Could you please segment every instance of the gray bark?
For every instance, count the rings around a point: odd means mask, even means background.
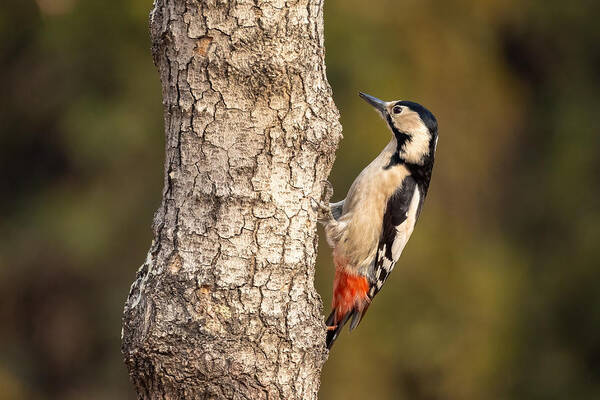
[[[322,0],[208,0],[156,0],[150,17],[154,59],[162,81],[166,138],[165,181],[162,204],[154,217],[154,241],[130,291],[124,313],[122,349],[131,379],[141,399],[316,399],[320,372],[326,357],[321,301],[312,284],[316,251],[316,216],[310,198],[319,199],[334,159],[334,153],[342,133],[325,74]]]

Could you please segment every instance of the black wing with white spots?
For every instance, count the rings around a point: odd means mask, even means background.
[[[412,176],[408,176],[404,181],[402,186],[389,198],[383,218],[383,223],[382,232],[376,255],[369,278],[371,286],[368,297],[372,298],[379,292],[392,270],[400,254],[393,254],[394,244],[398,239],[405,242],[401,244],[400,253],[408,238],[401,234],[403,230],[399,229],[403,223],[415,223],[407,221],[410,208],[413,198],[418,187],[415,180]]]

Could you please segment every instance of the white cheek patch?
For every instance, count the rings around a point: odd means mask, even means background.
[[[429,146],[431,138],[429,131],[417,113],[411,110],[406,110],[399,116],[397,121],[394,121],[396,128],[401,132],[407,133],[410,137],[402,147],[400,155],[403,159],[410,163],[419,164],[423,164],[423,157],[429,153]]]
[[[422,164],[424,156],[428,155],[429,151],[430,135],[426,128],[424,131],[420,130],[411,134],[411,138],[406,142],[402,148],[401,153],[404,159],[410,163],[418,164]]]

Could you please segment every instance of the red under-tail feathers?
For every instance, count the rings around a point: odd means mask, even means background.
[[[326,339],[326,343],[328,350],[333,344],[341,330],[351,317],[350,329],[351,332],[360,322],[367,310],[371,300],[368,295],[370,285],[366,277],[349,272],[345,267],[345,262],[339,262],[339,258],[334,256],[336,267],[332,305],[332,311],[326,322],[328,329]]]

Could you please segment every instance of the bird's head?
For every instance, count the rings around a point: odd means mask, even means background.
[[[438,133],[437,121],[435,117],[428,109],[417,103],[409,101],[394,101],[386,102],[364,93],[360,92],[359,95],[379,112],[393,133],[397,141],[398,151],[398,155],[403,161],[413,164],[422,165],[430,161],[432,161],[437,143]]]

